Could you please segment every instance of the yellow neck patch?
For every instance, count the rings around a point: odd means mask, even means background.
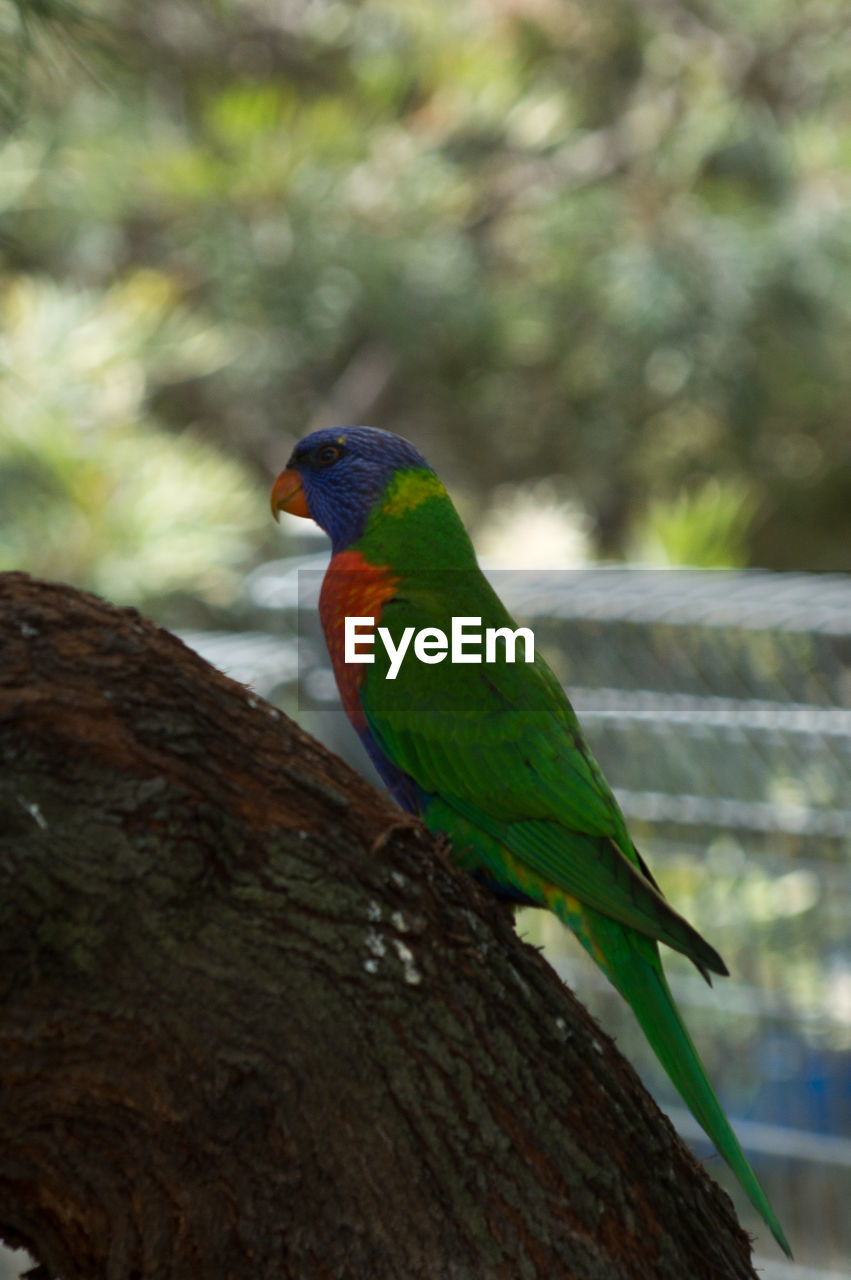
[[[415,508],[428,499],[447,496],[442,483],[434,473],[425,471],[405,471],[397,474],[392,480],[381,508],[382,514],[393,517],[397,517]]]

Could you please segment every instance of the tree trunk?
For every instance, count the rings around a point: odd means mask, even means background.
[[[748,1243],[726,1198],[685,1148],[614,1047],[536,952],[518,940],[505,916],[448,861],[426,832],[282,715],[135,613],[68,588],[9,573],[0,583],[0,1236],[33,1252],[49,1275],[68,1280],[127,1279],[474,1280],[752,1277]]]

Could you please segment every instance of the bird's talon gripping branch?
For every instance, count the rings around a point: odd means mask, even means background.
[[[382,830],[374,840],[370,848],[370,853],[376,855],[384,849],[390,839],[398,833],[406,831],[422,831],[422,824],[421,820],[412,815],[404,814],[392,822]]]

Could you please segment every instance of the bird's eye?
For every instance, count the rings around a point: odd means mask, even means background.
[[[324,467],[330,465],[337,461],[342,452],[339,446],[331,444],[323,446],[318,452],[317,457],[317,464]]]

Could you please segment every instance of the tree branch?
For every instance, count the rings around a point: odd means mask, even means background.
[[[728,1201],[687,1151],[615,1049],[538,955],[518,940],[501,914],[415,824],[392,831],[398,810],[285,718],[138,615],[69,588],[10,573],[0,585],[0,1235],[28,1249],[61,1280],[152,1278],[484,1278],[752,1277],[748,1245]]]

